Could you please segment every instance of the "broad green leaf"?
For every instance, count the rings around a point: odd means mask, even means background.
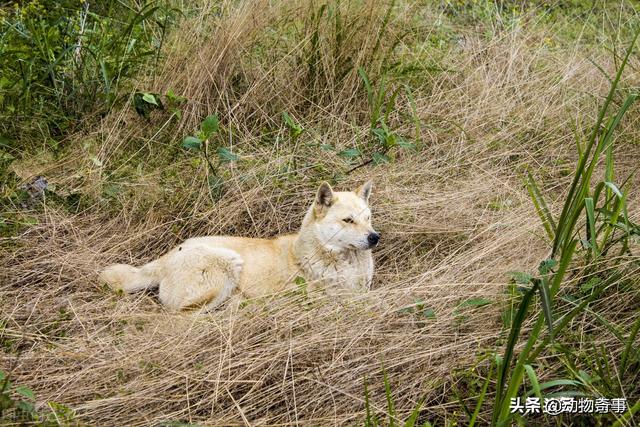
[[[401,137],[397,137],[396,143],[397,145],[398,146],[402,148],[407,149],[415,148],[415,144]]]
[[[593,379],[588,373],[583,370],[579,370],[578,375],[584,384],[585,383],[586,385],[590,385],[593,383]]]
[[[533,276],[527,273],[523,272],[515,271],[508,272],[508,273],[511,277],[511,278],[515,283],[523,285],[526,285],[531,284],[530,283],[533,278]]]
[[[388,156],[382,153],[381,153],[375,152],[372,157],[373,163],[377,165],[385,163],[388,163],[390,160]]]
[[[21,395],[22,396],[27,398],[31,400],[35,400],[35,395],[32,390],[24,386],[19,386],[15,388],[15,392]]]
[[[422,314],[425,318],[430,319],[435,319],[436,317],[434,309],[430,308],[428,308],[423,311],[422,310]]]
[[[180,104],[187,100],[186,99],[186,98],[175,94],[173,90],[169,89],[166,94],[167,99],[171,102],[176,104]]]
[[[215,114],[207,117],[203,120],[201,127],[203,134],[205,139],[208,139],[212,135],[219,131],[219,117]]]
[[[384,141],[384,147],[388,149],[393,147],[397,145],[397,141],[399,138],[393,133],[389,133]]]
[[[376,128],[371,131],[377,138],[382,145],[385,146],[387,145],[387,139],[389,135],[387,131],[385,129],[381,128]]]
[[[143,93],[142,99],[146,102],[150,104],[152,104],[158,106],[158,103],[156,99],[155,95],[154,95],[150,93]]]
[[[239,156],[232,152],[228,149],[223,147],[219,147],[217,150],[217,153],[221,161],[226,163],[227,162],[233,162],[239,160]]]
[[[24,413],[31,414],[35,413],[35,408],[33,404],[33,403],[25,401],[20,401],[16,403],[16,408],[17,408]]]
[[[286,112],[283,112],[282,116],[285,123],[293,136],[299,136],[303,131],[304,130],[302,126],[294,121],[292,117]]]
[[[545,275],[551,272],[553,268],[557,265],[557,261],[553,259],[546,259],[539,264],[538,270],[541,275]]]
[[[199,139],[193,136],[188,136],[184,138],[182,146],[187,149],[197,151],[201,150],[202,145],[202,141]]]
[[[295,123],[289,114],[286,111],[282,113],[283,119],[287,125],[291,128],[293,128],[297,125]]]
[[[338,155],[346,159],[352,159],[360,156],[361,154],[360,150],[353,148],[351,149],[346,149],[338,153]]]

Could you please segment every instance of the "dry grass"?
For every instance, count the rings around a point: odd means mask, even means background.
[[[436,31],[437,13],[419,6],[398,7],[381,43],[380,53],[397,42],[403,28],[414,29],[413,39],[398,42],[395,58],[427,67],[436,55],[445,72],[423,72],[413,91],[422,134],[418,150],[396,153],[393,164],[363,167],[349,175],[343,159],[317,146],[329,142],[339,149],[363,146],[368,130],[367,102],[354,68],[338,85],[335,76],[345,54],[378,77],[385,66],[383,55],[374,52],[374,38],[386,11],[371,0],[346,12],[355,31],[348,46],[332,49],[330,27],[323,28],[322,79],[310,82],[303,63],[312,36],[302,23],[309,19],[309,3],[300,0],[283,6],[257,2],[224,2],[218,21],[205,14],[188,19],[168,48],[171,53],[156,76],[141,80],[140,87],[164,94],[169,87],[189,100],[180,121],[158,113],[148,124],[127,107],[113,112],[95,127],[73,137],[62,160],[21,163],[23,178],[42,173],[60,188],[75,189],[92,196],[93,203],[74,214],[52,204],[36,214],[39,223],[3,243],[1,257],[2,368],[11,371],[15,382],[32,387],[41,402],[56,401],[74,408],[80,421],[98,425],[154,425],[168,420],[214,425],[308,424],[313,425],[356,423],[364,417],[363,384],[367,378],[375,407],[384,412],[383,365],[390,377],[398,411],[405,415],[426,395],[424,418],[455,420],[462,416],[450,390],[459,379],[454,372],[474,367],[479,354],[493,347],[503,328],[500,316],[509,270],[531,270],[550,250],[521,178],[528,166],[549,184],[545,191],[554,200],[561,196],[573,151],[572,126],[585,133],[609,82],[585,59],[593,54],[580,45],[549,45],[553,30],[533,25],[498,31],[491,41],[471,28],[457,28],[461,38],[454,49],[436,54],[422,41]],[[384,238],[374,255],[377,263],[374,290],[364,297],[335,302],[322,295],[279,295],[238,308],[229,306],[212,313],[175,314],[164,311],[153,295],[117,296],[97,284],[96,271],[113,261],[139,264],[156,257],[182,239],[198,235],[224,233],[252,236],[270,236],[295,230],[319,180],[333,177],[335,170],[345,175],[337,187],[349,188],[371,177],[376,184],[373,197],[374,223]],[[223,166],[226,192],[220,201],[212,201],[206,183],[207,167],[176,151],[182,136],[192,131],[202,117],[216,111],[222,116],[225,143],[243,156],[241,163]],[[395,129],[408,137],[415,134],[408,98],[401,96],[391,121]],[[287,110],[308,130],[292,147],[279,116]],[[421,299],[437,316],[424,322],[399,310]],[[460,302],[478,296],[495,302],[480,308],[456,309]],[[122,193],[108,200],[101,193],[108,180],[119,183]],[[626,137],[637,138],[637,110],[623,126]],[[638,156],[631,154],[621,161],[621,169],[631,169]],[[95,155],[104,166],[98,167],[89,159]],[[608,59],[598,58],[609,69]]]

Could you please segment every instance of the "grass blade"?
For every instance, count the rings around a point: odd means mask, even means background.
[[[624,414],[612,424],[612,427],[619,427],[626,426],[628,425],[627,421],[632,420],[635,413],[639,412],[640,410],[640,400],[638,400],[633,407],[632,407]]]
[[[621,357],[620,374],[618,374],[622,377],[626,370],[628,364],[629,356],[632,352],[634,342],[637,335],[640,329],[640,317],[638,317],[634,323],[628,338],[623,352]]]
[[[405,93],[409,102],[416,131],[415,138],[416,144],[420,144],[421,140],[421,121],[417,111],[417,107],[415,99],[411,90],[408,85],[405,85]]]
[[[553,299],[558,291],[567,269],[572,259],[578,241],[574,239],[575,240],[570,241],[568,245],[563,252],[560,260],[558,268],[553,277],[550,288],[551,298]]]
[[[415,407],[410,416],[404,423],[404,427],[414,427],[418,417],[420,413],[420,411],[424,402],[424,397]]]
[[[395,424],[395,420],[396,416],[393,398],[391,393],[391,389],[386,370],[383,369],[383,377],[385,389],[385,393],[387,401],[387,405],[389,420],[389,427],[393,427]]]
[[[539,190],[539,187],[530,172],[528,172],[528,178],[526,182],[527,189],[533,202],[537,212],[550,239],[554,240],[554,233],[557,227],[545,201]]]
[[[478,397],[478,401],[469,422],[468,427],[473,427],[479,414],[485,399],[489,383],[492,377],[494,367],[494,363],[491,363],[489,371],[480,394]]]
[[[586,213],[587,217],[587,224],[588,240],[590,244],[593,255],[594,262],[598,257],[599,253],[598,249],[597,236],[595,226],[595,216],[594,203],[592,198],[589,197],[584,199]]]
[[[499,370],[496,388],[496,396],[491,424],[495,425],[500,415],[502,404],[509,396],[503,396],[504,392],[504,388],[514,352],[521,329],[525,319],[534,294],[537,291],[538,283],[533,281],[533,286],[526,292],[513,319],[509,336],[507,340],[504,357],[502,359],[502,363]]]
[[[528,364],[527,363],[524,367],[528,377],[531,382],[534,394],[542,401],[542,397],[541,388],[534,370],[532,366]]]
[[[370,402],[370,398],[368,390],[368,386],[366,378],[365,378],[364,382],[365,404],[366,413],[365,426],[369,427],[373,427],[379,425],[376,415],[372,412]]]

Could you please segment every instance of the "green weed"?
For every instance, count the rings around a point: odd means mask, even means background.
[[[54,402],[46,402],[50,412],[45,412],[40,409],[36,408],[36,397],[34,392],[30,388],[23,386],[17,386],[13,384],[6,372],[0,371],[0,425],[35,425],[44,427],[53,426],[63,426],[74,425],[75,411],[65,405]]]
[[[200,153],[208,166],[208,175],[207,179],[209,186],[211,196],[213,200],[217,200],[223,195],[223,186],[224,182],[219,172],[220,165],[226,163],[235,162],[239,160],[239,156],[226,147],[220,145],[218,141],[214,137],[218,134],[220,127],[218,116],[214,114],[207,117],[202,121],[200,130],[196,136],[188,136],[183,139],[182,147],[193,152]],[[212,163],[209,155],[210,149],[210,143],[217,154],[217,159],[216,163]]]
[[[383,377],[386,400],[386,412],[385,410],[386,419],[379,416],[377,411],[372,406],[368,388],[367,380],[364,381],[364,392],[366,416],[364,422],[365,427],[376,427],[384,425],[391,427],[397,426],[412,427],[419,425],[423,427],[431,427],[432,425],[429,421],[425,421],[421,424],[417,424],[418,420],[424,401],[418,402],[407,419],[401,421],[400,416],[396,410],[390,383],[386,372],[383,368]]]
[[[127,79],[136,74],[150,61],[157,61],[167,29],[174,21],[179,11],[166,5],[153,3],[139,6],[134,2],[108,2],[100,3],[71,0],[60,1],[32,0],[7,11],[0,19],[0,104],[2,110],[12,115],[14,120],[4,121],[0,131],[10,137],[23,139],[29,134],[31,126],[38,122],[46,124],[46,128],[39,127],[39,132],[46,131],[46,136],[56,138],[61,136],[87,113],[97,111],[103,114],[111,108],[121,94]]]
[[[624,264],[622,256],[628,252],[628,241],[639,229],[630,221],[627,210],[625,186],[614,184],[613,134],[622,118],[636,98],[636,94],[630,94],[615,114],[607,118],[617,87],[640,30],[635,36],[618,70],[592,132],[584,146],[579,145],[578,162],[561,214],[554,219],[542,195],[538,184],[530,173],[527,179],[527,187],[545,230],[552,241],[552,249],[549,257],[541,262],[536,275],[516,273],[516,282],[528,287],[516,311],[509,314],[510,330],[503,356],[497,359],[496,393],[491,425],[508,425],[517,420],[520,415],[509,413],[510,399],[520,396],[525,373],[529,379],[533,393],[544,398],[549,387],[587,385],[586,390],[595,393],[613,393],[617,396],[626,395],[638,385],[637,376],[630,378],[626,389],[613,385],[608,379],[615,377],[606,352],[594,347],[588,357],[582,356],[582,360],[591,360],[603,386],[597,387],[590,377],[581,374],[575,366],[575,354],[566,347],[558,347],[557,340],[568,324],[579,315],[590,312],[590,307],[605,290],[620,281]],[[572,302],[561,317],[556,316],[560,302],[568,300],[559,297],[569,266],[575,262],[581,253],[584,259],[583,276],[590,277],[606,263],[606,275],[589,286],[588,294]],[[575,379],[561,379],[540,385],[533,368],[539,355],[551,346],[559,348],[568,371]],[[618,332],[625,350],[617,368],[619,385],[625,373],[628,355],[632,353],[638,327],[636,323],[626,338]],[[526,320],[535,300],[534,295],[539,295],[541,308],[534,314],[537,318],[520,353],[515,352]],[[604,180],[594,183],[594,173],[596,166],[603,156],[606,170]],[[614,248],[619,248],[618,254],[605,260],[606,255]],[[581,233],[580,218],[584,218],[584,234]],[[479,396],[479,406],[487,394]],[[543,334],[543,325],[547,326],[547,335]]]

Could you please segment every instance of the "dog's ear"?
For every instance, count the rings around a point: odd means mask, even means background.
[[[327,182],[323,182],[320,186],[317,192],[315,203],[317,209],[321,209],[330,207],[333,203],[334,199],[333,191],[331,187]]]
[[[373,185],[371,180],[369,180],[359,188],[356,192],[356,194],[360,197],[368,204],[370,195],[372,191],[372,185]]]

